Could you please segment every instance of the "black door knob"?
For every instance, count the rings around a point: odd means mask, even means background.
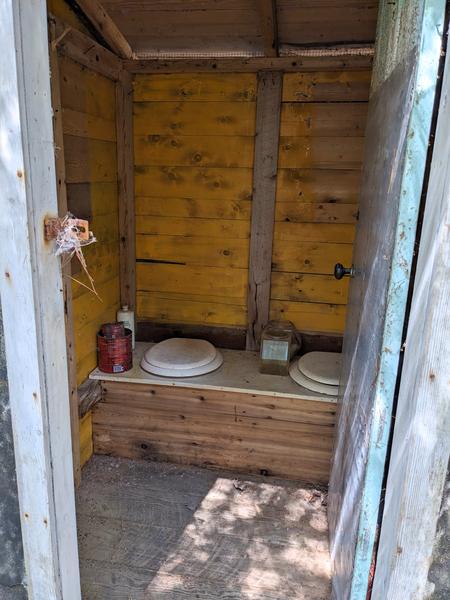
[[[353,266],[349,268],[344,267],[341,263],[336,263],[334,269],[334,277],[338,280],[342,279],[345,276],[353,276],[354,272]]]

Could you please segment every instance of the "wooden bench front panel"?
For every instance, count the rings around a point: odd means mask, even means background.
[[[317,401],[234,392],[111,382],[102,382],[103,398],[93,411],[94,453],[125,457],[231,469],[239,472],[260,473],[327,484],[333,443],[336,405],[331,402]]]

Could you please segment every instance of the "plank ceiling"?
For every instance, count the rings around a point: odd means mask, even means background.
[[[103,0],[102,5],[127,39],[135,53],[141,57],[197,57],[264,56],[263,6],[268,0]],[[280,54],[288,53],[292,46],[303,45],[320,46],[347,43],[363,44],[374,42],[378,2],[374,0],[278,0],[276,4],[276,18],[278,22],[278,45]]]

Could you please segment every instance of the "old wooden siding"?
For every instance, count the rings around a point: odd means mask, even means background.
[[[135,163],[137,289],[137,318],[159,321],[232,326],[246,325],[248,263],[255,119],[256,76],[252,74],[175,74],[136,76],[134,88],[134,141]]]
[[[317,333],[342,333],[344,329],[348,281],[335,281],[333,274],[334,263],[339,262],[349,266],[352,256],[352,247],[358,211],[358,195],[370,79],[370,72],[312,73],[285,74],[283,85],[278,175],[271,290],[271,318],[285,318],[291,320],[299,330]]]
[[[47,5],[48,13],[56,16],[63,21],[72,27],[86,34],[89,34],[89,32],[85,25],[81,22],[77,15],[71,7],[66,0],[47,0]]]
[[[68,206],[69,210],[78,217],[88,218],[97,240],[96,244],[85,248],[84,252],[89,271],[94,279],[99,298],[82,285],[88,282],[77,261],[72,261],[72,276],[82,283],[72,282],[74,329],[74,342],[77,370],[77,385],[81,384],[96,365],[96,333],[103,322],[114,320],[119,303],[119,268],[117,180],[115,102],[115,83],[85,68],[65,57],[59,57],[62,113]],[[81,462],[85,462],[92,453],[91,417],[89,413],[80,423],[81,451]]]

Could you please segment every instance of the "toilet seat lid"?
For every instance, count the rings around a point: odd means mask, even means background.
[[[323,395],[338,396],[339,392],[339,387],[336,385],[330,385],[319,382],[311,379],[304,375],[298,368],[298,361],[293,361],[290,366],[289,373],[292,379],[299,385],[307,389]]]
[[[188,338],[171,338],[156,344],[145,353],[144,358],[145,362],[159,369],[170,370],[186,370],[188,371],[206,366],[214,361],[217,355],[217,351],[211,343],[205,340],[192,339]]]
[[[304,355],[298,360],[297,365],[299,371],[309,379],[319,383],[334,386],[338,386],[339,382],[342,364],[342,354],[340,353],[314,351]]]

